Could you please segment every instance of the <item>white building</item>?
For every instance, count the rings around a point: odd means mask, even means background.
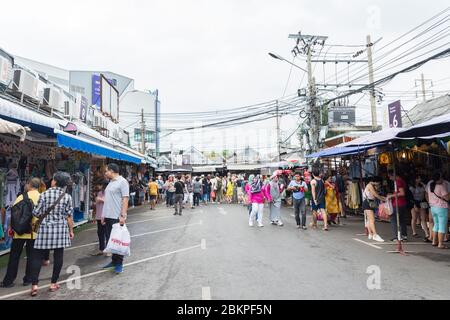
[[[159,116],[160,100],[156,104],[157,97],[157,93],[148,92],[135,90],[135,83],[134,79],[109,71],[84,71],[68,70],[22,57],[15,56],[16,63],[34,71],[74,96],[80,95],[86,98],[89,105],[95,106],[95,108],[99,113],[103,112],[100,105],[101,87],[101,75],[103,75],[114,87],[118,92],[119,103],[118,118],[119,126],[123,128],[129,133],[130,145],[137,150],[141,150],[141,127],[140,114],[142,109],[144,109],[145,116],[146,138],[146,154],[155,155],[157,146],[159,147],[159,137],[157,127],[159,127]],[[112,132],[111,128],[106,129]]]

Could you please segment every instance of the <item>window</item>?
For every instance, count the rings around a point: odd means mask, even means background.
[[[70,87],[72,92],[77,93],[79,93],[83,95],[85,94],[85,88],[79,86],[71,85],[71,87]]]

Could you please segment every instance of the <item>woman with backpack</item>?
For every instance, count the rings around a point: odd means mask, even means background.
[[[265,200],[270,198],[263,187],[263,183],[259,175],[254,178],[249,187],[248,190],[249,201],[252,205],[252,210],[250,215],[249,224],[250,228],[254,226],[255,217],[257,217],[258,227],[264,227],[263,222],[262,224],[263,216],[264,204]]]
[[[42,181],[38,178],[32,178],[27,183],[25,187],[24,194],[17,197],[12,209],[13,211],[20,210],[17,214],[29,216],[29,222],[19,218],[14,211],[12,218],[12,227],[9,231],[10,235],[13,237],[6,275],[5,276],[2,283],[0,283],[0,287],[5,288],[10,288],[14,286],[14,282],[17,276],[20,259],[24,247],[26,244],[26,249],[27,263],[25,273],[23,280],[23,285],[27,286],[31,284],[31,266],[35,240],[37,236],[36,232],[32,232],[32,224],[36,222],[38,219],[33,217],[33,207],[37,205],[40,194],[38,190]],[[29,227],[28,232],[22,233],[23,231],[17,230],[23,226],[17,224],[24,222],[29,225],[24,227]]]

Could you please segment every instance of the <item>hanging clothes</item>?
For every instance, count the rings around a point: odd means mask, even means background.
[[[361,203],[361,200],[359,187],[357,182],[352,182],[349,187],[348,196],[348,204],[347,202],[348,207],[354,210],[359,208]]]
[[[78,209],[80,208],[80,187],[78,184],[74,184],[72,190],[72,194],[73,208]]]
[[[374,159],[370,158],[369,158],[365,160],[363,168],[363,173],[364,177],[373,177],[377,175],[377,163]]]
[[[361,178],[361,166],[359,160],[353,160],[350,165],[349,170],[349,177],[352,179],[357,179]]]
[[[10,169],[6,175],[6,189],[5,206],[9,206],[13,204],[14,204],[18,194],[20,193],[20,180],[19,175],[16,169]]]
[[[2,170],[0,170],[0,209],[3,208],[4,208],[5,192],[6,182],[6,172]]]

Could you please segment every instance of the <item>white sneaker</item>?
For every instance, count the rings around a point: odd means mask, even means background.
[[[283,222],[280,220],[279,220],[277,224],[279,226],[284,226]]]
[[[377,241],[378,242],[384,242],[384,241],[378,234],[374,236],[373,235],[373,240]]]
[[[369,234],[368,239],[369,240],[373,240],[373,235]]]
[[[258,227],[264,227],[264,225],[260,222],[258,222]]]
[[[249,222],[249,227],[254,227],[254,223],[253,222]]]

